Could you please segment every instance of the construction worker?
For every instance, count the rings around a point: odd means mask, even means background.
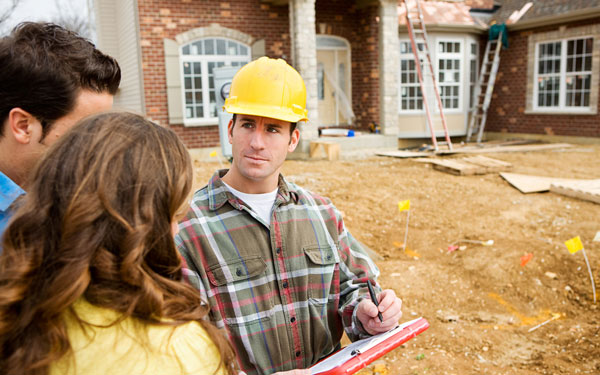
[[[386,331],[396,326],[401,316],[401,301],[392,290],[381,291],[377,286],[379,307],[369,300],[366,280],[374,281],[380,272],[361,246],[346,229],[340,213],[329,200],[287,181],[280,173],[285,157],[298,145],[299,133],[295,123],[307,120],[305,85],[299,73],[284,61],[263,57],[242,67],[233,79],[229,96],[223,108],[234,116],[228,125],[228,137],[232,147],[233,161],[230,169],[217,171],[205,187],[195,193],[186,217],[180,224],[176,244],[186,262],[186,280],[199,289],[201,298],[210,305],[210,317],[218,327],[224,327],[233,345],[241,369],[250,375],[310,367],[340,347],[340,340],[344,331],[352,341]]]
[[[116,60],[102,53],[89,41],[55,24],[26,22],[15,27],[11,34],[0,39],[0,238],[14,210],[14,201],[26,191],[31,171],[48,147],[67,131],[80,119],[88,115],[110,109],[121,79],[121,72]]]

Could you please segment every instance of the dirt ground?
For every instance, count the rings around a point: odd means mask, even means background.
[[[286,161],[283,172],[288,179],[330,198],[343,213],[346,225],[354,236],[381,256],[377,263],[381,271],[380,284],[385,288],[392,288],[403,300],[403,321],[422,316],[431,324],[429,329],[362,372],[383,375],[460,374],[600,374],[600,302],[594,304],[590,279],[582,252],[570,255],[563,242],[577,235],[581,236],[596,282],[600,283],[600,242],[591,242],[600,228],[600,205],[551,193],[523,194],[511,186],[496,173],[479,176],[456,176],[434,170],[429,165],[403,159],[367,155],[334,161]],[[600,146],[578,146],[573,148],[548,151],[486,154],[486,156],[512,163],[512,172],[566,178],[600,178]],[[219,163],[196,162],[197,186],[204,185]],[[398,211],[396,202],[407,199],[411,202],[407,251],[402,251],[407,215]],[[463,250],[448,252],[448,246],[460,240],[493,240],[492,247],[462,241]],[[534,256],[525,266],[521,266],[521,257],[529,252]],[[554,317],[555,319],[531,332],[531,328]]]

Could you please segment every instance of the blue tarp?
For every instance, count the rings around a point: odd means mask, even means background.
[[[493,40],[497,39],[501,31],[502,33],[502,40],[501,40],[503,47],[508,48],[508,32],[505,23],[501,23],[503,24],[495,24],[490,27],[489,32],[489,40]]]

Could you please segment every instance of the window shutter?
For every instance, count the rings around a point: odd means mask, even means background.
[[[257,41],[251,45],[251,56],[252,60],[255,60],[263,56],[265,56],[265,41],[266,40],[262,39]]]
[[[181,77],[179,57],[179,45],[174,41],[167,38],[163,39],[164,43],[165,66],[168,106],[168,115],[170,124],[183,124],[183,105],[182,100]]]

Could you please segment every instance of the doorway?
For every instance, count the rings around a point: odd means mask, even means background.
[[[351,82],[351,63],[350,46],[346,39],[340,37],[327,35],[317,35],[317,69],[318,87],[317,91],[319,106],[319,121],[321,126],[331,126],[352,125],[354,118],[352,107]]]

